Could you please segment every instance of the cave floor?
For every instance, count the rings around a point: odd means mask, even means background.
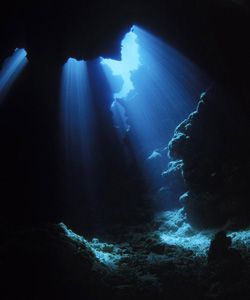
[[[234,246],[241,254],[242,262],[224,259],[211,264],[207,263],[207,251],[209,244],[209,234],[205,237],[195,232],[181,219],[180,211],[160,214],[150,223],[131,226],[125,230],[122,226],[113,227],[113,232],[98,238],[86,239],[70,230],[65,224],[42,224],[34,226],[12,227],[1,226],[1,237],[0,258],[2,277],[3,290],[7,297],[1,299],[16,299],[16,293],[18,290],[18,299],[141,299],[213,299],[249,299],[250,293],[250,260],[249,241],[246,242],[246,238],[239,239],[235,238]]]

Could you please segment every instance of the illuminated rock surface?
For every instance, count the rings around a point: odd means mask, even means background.
[[[8,228],[1,227],[1,237],[0,256],[3,290],[8,293],[8,299],[16,299],[16,289],[20,299],[50,299],[54,298],[67,299],[121,299],[164,299],[169,296],[172,300],[184,297],[191,299],[226,299],[227,295],[237,295],[237,299],[248,299],[244,297],[249,294],[249,288],[250,256],[249,251],[250,231],[231,233],[233,250],[239,254],[241,264],[235,263],[236,259],[225,255],[211,263],[207,261],[207,253],[213,232],[196,232],[186,223],[183,209],[176,211],[162,213],[151,223],[129,227],[125,230],[122,224],[111,230],[100,238],[90,238],[86,239],[70,230],[64,223],[57,225],[45,224],[32,227]]]

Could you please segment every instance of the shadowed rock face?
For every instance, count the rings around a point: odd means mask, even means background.
[[[188,191],[180,199],[183,204],[189,220],[193,225],[202,228],[207,228],[220,226],[228,222],[240,226],[249,224],[249,198],[248,177],[249,161],[248,159],[249,147],[248,143],[249,137],[247,117],[247,113],[243,113],[239,100],[223,95],[220,91],[213,89],[206,94],[202,94],[196,111],[190,114],[188,118],[181,123],[176,129],[173,137],[169,144],[169,156],[174,160],[183,160],[182,173]]]
[[[0,245],[0,256],[2,284],[2,292],[4,299],[16,299],[17,297],[21,299],[51,299],[55,298],[66,299],[71,299],[77,297],[77,295],[93,295],[93,298],[97,299],[98,290],[96,287],[101,287],[101,283],[97,276],[97,272],[102,273],[100,266],[95,270],[94,265],[98,263],[92,251],[85,242],[77,242],[67,236],[60,225],[50,224],[42,224],[42,225],[30,227],[24,226],[14,227],[16,226],[1,226],[0,230],[2,238]]]

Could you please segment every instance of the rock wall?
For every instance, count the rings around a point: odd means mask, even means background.
[[[179,198],[183,205],[189,221],[193,225],[199,228],[207,228],[218,227],[227,224],[227,226],[244,226],[249,224],[249,190],[248,186],[249,178],[249,148],[248,141],[250,137],[248,127],[247,113],[244,108],[239,99],[227,96],[221,91],[214,88],[205,93],[201,94],[199,103],[196,110],[188,116],[188,118],[178,125],[168,146],[169,152],[169,156],[173,161],[182,160],[182,175],[188,191]]]

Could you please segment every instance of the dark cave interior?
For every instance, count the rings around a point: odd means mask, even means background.
[[[28,63],[6,94],[1,93],[1,72],[0,81],[1,189],[0,229],[2,236],[0,244],[1,288],[1,299],[129,299],[250,299],[250,245],[249,138],[250,94],[249,59],[250,47],[248,42],[250,30],[249,6],[247,1],[213,0],[188,0],[84,1],[56,1],[5,3],[0,12],[1,69],[16,48],[24,48],[27,52]],[[121,41],[134,23],[146,29],[179,51],[207,75],[209,86],[191,101],[189,109],[183,111],[171,126],[166,123],[165,146],[161,161],[153,160],[154,170],[162,180],[156,191],[150,189],[133,156],[141,149],[131,149],[132,164],[124,158],[123,146],[118,140],[110,109],[112,92],[107,80],[103,80],[103,71],[96,58],[102,57],[121,60]],[[60,147],[60,84],[62,69],[69,56],[86,62],[95,115],[95,143],[97,150],[93,155],[99,180],[91,184],[91,198],[86,187],[78,190],[75,181],[82,187],[81,174],[66,166]],[[142,81],[140,88],[148,90]],[[126,140],[126,147],[130,150],[130,143]],[[140,80],[134,76],[135,84]]]

